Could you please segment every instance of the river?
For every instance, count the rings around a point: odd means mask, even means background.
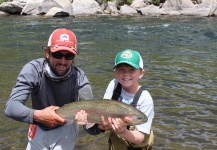
[[[49,36],[54,29],[61,27],[65,27],[75,32],[78,40],[78,48],[81,54],[76,57],[76,65],[84,70],[91,83],[93,90],[94,98],[102,98],[109,81],[114,78],[112,71],[115,56],[120,50],[127,49],[133,49],[139,51],[144,60],[145,75],[141,80],[141,84],[145,86],[152,96],[154,101],[155,109],[155,117],[153,123],[153,128],[155,135],[155,139],[153,150],[213,150],[217,149],[217,56],[217,18],[173,17],[107,17],[86,17],[76,18],[72,17],[60,18],[48,18],[36,16],[0,16],[0,110],[0,150],[21,150],[25,149],[27,142],[27,124],[17,122],[6,117],[3,110],[6,102],[15,83],[18,74],[24,64],[38,57],[44,57],[44,52],[40,47],[46,45]],[[107,133],[94,136],[89,135],[80,128],[80,134],[74,150],[106,150],[107,144]],[[30,100],[27,105],[31,105]]]

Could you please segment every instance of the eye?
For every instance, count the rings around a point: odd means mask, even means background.
[[[136,69],[135,68],[131,68],[131,72],[134,72]]]

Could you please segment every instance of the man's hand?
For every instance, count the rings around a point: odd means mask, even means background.
[[[56,106],[50,106],[46,108],[41,110],[35,110],[34,113],[33,117],[34,121],[39,122],[45,124],[45,125],[50,127],[54,127],[60,124],[62,125],[62,124],[66,123],[66,119],[61,118],[58,114],[55,113],[55,109],[56,109],[60,108]]]

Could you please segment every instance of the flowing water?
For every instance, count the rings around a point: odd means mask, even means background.
[[[213,150],[217,149],[217,64],[217,18],[167,17],[109,17],[77,18],[70,17],[64,18],[47,18],[35,16],[9,16],[5,17],[0,17],[0,106],[1,110],[0,117],[0,149],[5,150],[24,150],[27,143],[27,124],[18,122],[5,117],[3,110],[6,102],[15,83],[18,74],[24,64],[33,59],[40,57],[44,57],[44,52],[41,48],[42,45],[46,45],[50,33],[55,29],[61,27],[65,27],[74,31],[77,36],[80,54],[76,59],[76,65],[84,70],[92,85],[93,91],[95,98],[102,98],[109,81],[114,77],[112,71],[115,56],[120,50],[127,49],[133,49],[139,51],[143,58],[146,73],[141,82],[151,94],[154,100],[155,108],[155,117],[153,122],[153,126],[155,137],[154,150]],[[94,136],[89,135],[81,129],[75,150],[106,150],[108,134],[107,133]],[[30,100],[27,105],[31,105]]]

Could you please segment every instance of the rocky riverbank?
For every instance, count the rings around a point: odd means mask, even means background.
[[[22,15],[42,15],[54,17],[59,17],[72,16],[76,17],[81,16],[111,15],[112,16],[127,15],[131,16],[142,15],[154,16],[169,15],[174,16],[181,15],[190,16],[209,17],[213,17],[217,16],[217,0],[166,0],[158,5],[154,5],[150,3],[150,0],[133,0],[131,4],[118,3],[114,1],[109,1],[106,3],[102,0],[14,0],[9,2],[5,2],[0,5],[0,15],[13,15],[17,14]]]

